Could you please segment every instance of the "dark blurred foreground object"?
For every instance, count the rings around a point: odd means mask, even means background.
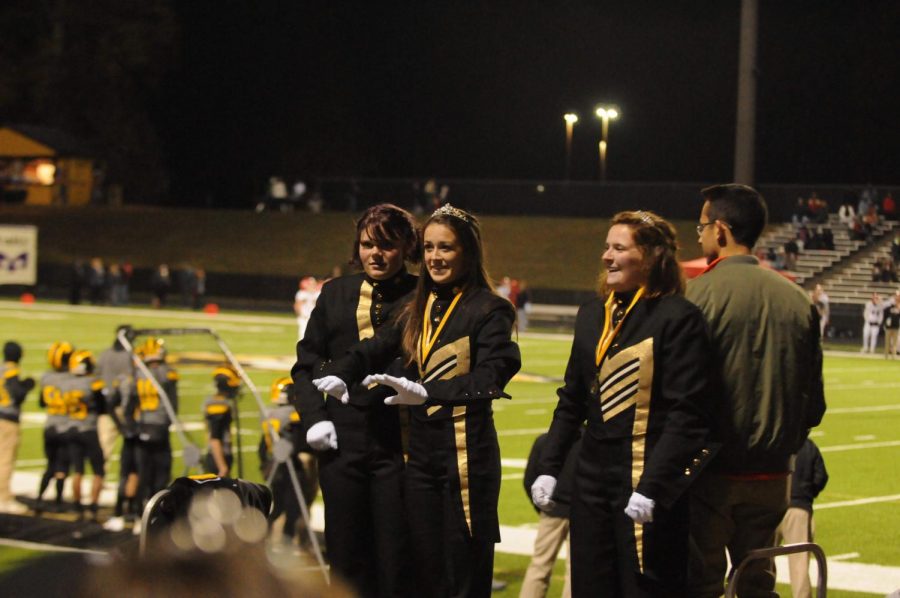
[[[267,518],[273,500],[267,486],[211,475],[203,475],[177,479],[148,503],[143,519],[140,555],[117,557],[96,552],[55,555],[35,560],[0,579],[4,596],[19,597],[62,595],[85,598],[165,596],[169,598],[180,598],[264,596],[274,598],[354,596],[339,583],[327,585],[315,567],[305,567],[299,558],[275,560],[266,550]]]

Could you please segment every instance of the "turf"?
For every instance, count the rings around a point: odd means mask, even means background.
[[[846,561],[900,567],[900,546],[896,541],[900,512],[896,505],[900,494],[900,399],[900,360],[895,361],[828,354],[825,361],[826,394],[829,410],[813,437],[822,450],[831,477],[828,486],[817,501],[816,538],[828,555],[859,554]],[[295,320],[289,317],[223,313],[215,317],[180,311],[78,308],[41,303],[30,306],[0,301],[3,340],[15,339],[24,345],[23,373],[37,377],[46,369],[45,350],[53,340],[65,340],[98,353],[110,345],[117,324],[130,323],[137,327],[209,326],[215,329],[242,360],[249,355],[283,359],[284,370],[249,368],[248,373],[267,401],[269,383],[288,372],[296,338]],[[500,512],[502,526],[533,525],[537,519],[522,487],[522,466],[536,435],[548,427],[555,403],[555,392],[565,367],[571,340],[563,336],[525,334],[518,339],[523,353],[523,372],[533,376],[512,382],[507,389],[514,400],[495,402],[497,425],[504,462]],[[182,416],[186,422],[200,423],[200,402],[212,391],[211,364],[177,366],[182,375]],[[25,423],[18,468],[33,471],[42,471],[41,426],[35,423]],[[516,595],[528,558],[514,555],[497,553],[496,576],[511,583],[504,595]],[[241,404],[243,440],[248,448],[259,441],[254,400],[246,394]],[[215,348],[208,340],[170,339],[173,355],[185,350],[213,352]],[[14,565],[29,554],[0,547],[0,567]],[[259,480],[255,452],[245,452],[245,478]],[[39,411],[35,394],[30,395],[24,407],[26,413]],[[550,596],[558,596],[563,568],[559,565]],[[838,503],[882,497],[895,497],[863,504],[842,506]],[[204,446],[203,432],[191,432],[195,443]],[[829,590],[831,597],[862,595]],[[181,463],[176,461],[174,473],[181,472]]]

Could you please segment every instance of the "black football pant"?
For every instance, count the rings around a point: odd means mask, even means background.
[[[142,502],[149,500],[155,494],[168,486],[171,476],[172,455],[169,438],[161,441],[148,441],[138,440],[136,447],[136,455],[139,478],[139,489],[138,494]]]

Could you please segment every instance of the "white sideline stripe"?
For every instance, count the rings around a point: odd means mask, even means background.
[[[887,411],[900,410],[900,405],[885,405],[881,406],[873,406],[853,407],[841,408],[827,409],[825,415],[834,414],[860,413],[871,412]]]
[[[296,318],[292,316],[253,316],[234,314],[211,314],[170,310],[108,307],[79,305],[53,304],[36,303],[28,305],[13,301],[0,301],[0,310],[24,310],[29,312],[42,311],[62,313],[86,313],[110,315],[121,315],[147,317],[162,319],[190,320],[213,323],[227,321],[253,323],[266,323],[296,326]]]
[[[820,452],[837,452],[851,450],[856,450],[874,448],[879,448],[900,446],[900,441],[885,441],[881,442],[875,442],[854,444],[838,445],[824,447],[820,447]]]
[[[102,551],[60,546],[55,545],[17,540],[0,538],[0,546],[6,546],[14,548],[20,548],[38,551],[51,552],[81,553],[101,556],[105,556],[108,554]]]
[[[511,458],[504,458],[500,460],[503,467],[519,468],[524,469],[527,464],[527,459]]]
[[[842,562],[838,559],[853,558],[845,553],[837,558],[828,558],[828,585],[830,589],[864,592],[884,595],[900,587],[900,567],[892,567],[868,564]],[[498,552],[527,556],[532,555],[537,526],[532,524],[523,526],[501,526],[502,541],[495,547]],[[12,487],[15,493],[32,496],[39,482],[40,474],[20,472],[14,472]],[[324,530],[324,507],[318,500],[311,508],[312,528],[318,531]],[[789,576],[786,557],[777,557],[778,582],[789,583]],[[115,484],[105,484],[100,504],[111,505],[115,495]],[[64,548],[35,544],[36,550],[74,550]],[[811,573],[811,580],[818,579],[813,558]],[[560,558],[567,558],[567,546],[560,550]],[[9,541],[0,541],[1,545]]]
[[[900,567],[893,567],[871,564],[842,562],[840,559],[826,558],[828,569],[828,588],[885,595],[900,587]],[[536,532],[535,526],[514,527],[500,525],[501,540],[495,551],[523,556],[532,556]],[[777,582],[788,584],[790,583],[787,557],[776,557]],[[811,559],[810,578],[814,583],[817,579],[817,570],[815,559]],[[567,558],[567,544],[560,549],[559,558]],[[849,558],[849,555],[840,555],[841,558]]]
[[[546,433],[548,430],[548,427],[542,428],[524,429],[497,431],[498,436],[511,436],[534,435],[536,436],[542,434]]]
[[[900,494],[892,495],[877,497],[872,497],[852,500],[831,502],[832,503],[815,504],[814,510],[818,511],[823,509],[838,508],[850,506],[855,506],[887,502],[900,501]]]

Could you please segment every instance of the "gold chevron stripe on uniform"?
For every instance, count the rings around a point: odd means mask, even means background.
[[[472,534],[470,495],[466,430],[466,413],[467,407],[463,406],[457,406],[453,408],[453,416],[458,472],[459,477],[461,498],[467,529],[470,535]]]
[[[654,368],[653,341],[652,336],[618,353],[604,362],[599,377],[601,381],[601,405],[606,401],[622,400],[603,414],[604,421],[608,421],[632,406],[635,406],[632,428],[632,491],[636,488],[645,467],[646,434],[649,420]],[[639,568],[643,573],[643,525],[635,522],[634,531]]]
[[[468,337],[463,337],[453,342],[443,346],[429,356],[424,368],[420,364],[419,369],[420,379],[425,381],[450,379],[459,375],[469,373],[471,365],[470,344]],[[441,406],[430,406],[425,412],[430,416],[440,410]]]

